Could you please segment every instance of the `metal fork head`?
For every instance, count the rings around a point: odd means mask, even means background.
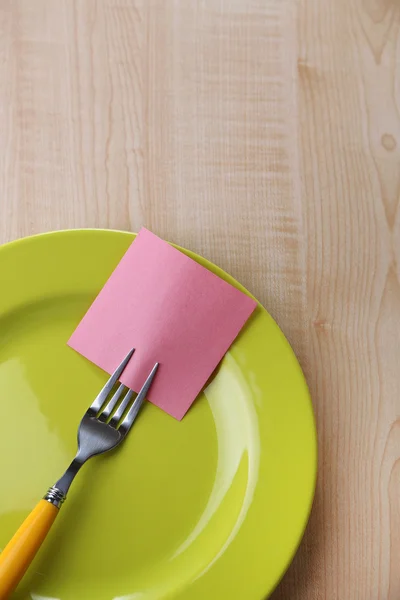
[[[78,451],[74,460],[63,476],[54,486],[65,496],[76,474],[82,465],[91,457],[105,452],[114,448],[123,441],[131,428],[141,408],[158,369],[159,363],[155,364],[135,399],[131,405],[134,392],[121,383],[113,395],[110,394],[128,363],[134,353],[134,349],[132,349],[117,368],[88,409],[80,422],[78,433]]]
[[[83,417],[78,430],[78,456],[84,460],[94,455],[108,451],[121,443],[131,428],[136,418],[149,390],[159,365],[155,364],[129,410],[126,412],[134,393],[122,383],[110,398],[110,393],[134,353],[134,348],[128,354],[112,375]]]

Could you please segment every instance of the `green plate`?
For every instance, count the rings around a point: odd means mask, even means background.
[[[215,376],[181,423],[148,403],[121,449],[89,462],[77,479],[53,529],[14,597],[21,600],[222,600],[261,600],[273,590],[290,562],[302,536],[313,500],[316,472],[316,435],[312,407],[304,377],[290,346],[271,316],[260,306],[224,358]],[[31,509],[66,468],[74,454],[77,427],[81,416],[108,376],[65,345],[69,336],[134,238],[132,233],[97,230],[77,230],[46,234],[14,242],[0,247],[0,451],[0,548],[4,546]],[[217,267],[188,251],[182,251],[242,290],[241,286]]]

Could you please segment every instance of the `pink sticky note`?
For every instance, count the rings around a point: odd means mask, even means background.
[[[120,380],[135,391],[139,390],[156,361],[160,366],[148,396],[149,400],[179,420],[183,417],[255,308],[255,301],[147,230],[142,229],[106,283],[68,342],[71,347],[110,374],[131,348],[136,348],[133,357]]]

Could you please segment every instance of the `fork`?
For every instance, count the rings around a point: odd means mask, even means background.
[[[85,462],[91,457],[113,449],[125,439],[137,416],[151,385],[159,364],[155,364],[133,403],[130,405],[134,392],[121,383],[113,395],[111,395],[112,390],[134,353],[133,348],[117,368],[83,416],[78,429],[78,448],[76,456],[61,478],[46,493],[20,527],[0,555],[0,600],[6,600],[18,584],[39,549],[54,521],[76,475]]]

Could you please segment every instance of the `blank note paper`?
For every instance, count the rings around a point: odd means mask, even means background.
[[[156,361],[160,366],[147,399],[180,421],[183,417],[255,308],[255,301],[147,230],[142,229],[116,268],[69,340],[69,345],[88,359],[111,374],[131,347],[136,351],[120,380],[137,392]]]

